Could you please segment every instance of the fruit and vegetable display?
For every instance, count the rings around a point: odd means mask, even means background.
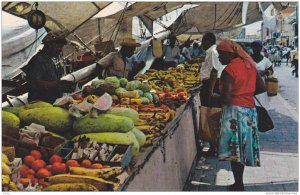
[[[164,71],[150,69],[144,74],[135,76],[135,80],[129,81],[125,78],[109,77],[98,80],[94,80],[88,85],[83,88],[82,93],[74,94],[67,94],[55,101],[53,105],[42,101],[31,102],[23,106],[2,108],[3,138],[2,148],[11,148],[7,154],[2,153],[2,191],[112,191],[117,190],[121,183],[120,179],[127,169],[136,162],[143,147],[151,147],[167,133],[166,127],[176,116],[176,110],[190,99],[190,90],[200,82],[199,63],[191,64],[185,63]],[[17,158],[8,158],[12,156]]]

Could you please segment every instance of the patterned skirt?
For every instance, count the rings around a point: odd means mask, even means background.
[[[258,135],[257,120],[257,113],[255,108],[249,108],[238,106],[224,106],[222,109],[222,114],[220,123],[219,152],[218,156],[219,160],[226,160],[238,162],[247,166],[260,166],[259,145]]]

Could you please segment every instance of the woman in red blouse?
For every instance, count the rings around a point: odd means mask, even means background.
[[[249,55],[236,43],[230,40],[223,40],[217,45],[217,50],[219,54],[219,60],[223,65],[227,65],[222,74],[220,80],[220,96],[212,95],[212,101],[217,102],[222,105],[222,115],[220,123],[219,153],[218,156],[219,160],[227,160],[231,161],[231,165],[234,176],[235,182],[233,185],[229,186],[229,191],[244,191],[243,178],[244,166],[260,166],[259,145],[258,141],[257,116],[253,97],[256,89],[256,72],[255,63]]]

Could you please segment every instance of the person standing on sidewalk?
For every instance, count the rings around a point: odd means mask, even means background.
[[[249,55],[236,43],[230,40],[223,40],[217,45],[217,50],[219,54],[219,60],[223,65],[227,65],[222,73],[220,80],[220,90],[221,94],[218,96],[214,94],[211,98],[212,102],[219,103],[222,107],[222,113],[220,123],[220,133],[218,159],[231,161],[231,166],[235,181],[235,184],[229,186],[229,191],[244,191],[243,179],[244,167],[247,166],[260,166],[260,161],[258,137],[257,116],[253,97],[256,90],[258,90],[256,87],[257,80],[262,83],[261,77],[257,76],[255,65],[255,63]],[[259,89],[260,92],[266,90],[265,89]]]
[[[256,69],[258,73],[264,81],[263,77],[264,78],[266,76],[272,75],[274,71],[273,71],[272,67],[272,63],[270,62],[268,58],[264,57],[261,53],[263,46],[262,42],[260,41],[255,41],[251,43],[251,47],[253,51],[253,54],[251,55],[252,59],[256,62]],[[265,93],[260,94],[256,95],[256,97],[259,101],[262,106],[268,110],[270,108],[268,96],[266,91]],[[255,104],[258,105],[260,104],[255,100]]]
[[[298,48],[295,49],[297,50],[295,50],[293,59],[292,63],[295,67],[296,68],[292,71],[292,75],[296,74],[295,75],[295,77],[298,78]]]
[[[200,94],[201,106],[210,107],[209,97],[213,94],[213,92],[218,92],[218,87],[211,87],[213,86],[217,86],[218,80],[220,77],[222,72],[225,67],[220,62],[218,57],[218,53],[216,49],[216,38],[214,34],[210,32],[204,35],[202,39],[202,46],[204,50],[206,50],[205,62],[204,63],[201,67],[200,72],[203,86],[201,89]],[[207,153],[205,153],[209,156],[213,156],[215,153],[216,148],[213,143],[210,143],[210,147]],[[211,91],[211,89],[214,89],[214,91]]]

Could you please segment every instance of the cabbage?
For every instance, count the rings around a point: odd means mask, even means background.
[[[131,81],[127,83],[126,88],[127,91],[132,91],[137,89],[137,85],[135,81]]]
[[[129,81],[125,78],[122,78],[118,81],[120,81],[120,86],[124,88],[125,88],[128,82]]]
[[[137,90],[139,94],[139,97],[142,97],[144,93],[142,90]]]
[[[101,79],[100,80],[96,80],[92,81],[91,86],[95,88],[99,87],[101,85],[105,84],[105,80]]]
[[[127,91],[127,90],[121,87],[119,89],[118,87],[115,91],[115,92],[118,96],[123,93]]]
[[[145,98],[149,99],[150,102],[153,102],[153,98],[151,93],[144,93],[143,97],[147,97]]]
[[[158,103],[159,101],[159,96],[158,98],[157,94],[153,93],[151,93],[153,98],[153,103]]]
[[[118,78],[114,76],[115,77],[108,77],[105,79],[105,83],[110,84],[116,88],[116,89],[120,87],[120,82]]]
[[[150,104],[151,103],[149,99],[145,97],[141,97],[140,99],[142,100],[142,104]]]
[[[150,92],[151,88],[149,84],[145,83],[141,83],[140,87],[138,88],[141,90],[145,93],[148,92]]]

